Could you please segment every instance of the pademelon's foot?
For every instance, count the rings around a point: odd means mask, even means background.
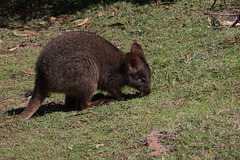
[[[103,105],[107,105],[112,102],[116,100],[112,99],[99,99],[101,100],[97,100],[90,103],[91,106],[96,106],[100,104]]]
[[[100,99],[92,102],[88,102],[85,107],[85,108],[89,108],[99,105],[107,105],[112,102],[116,100],[114,99]]]
[[[84,108],[80,106],[76,106],[74,107],[75,111],[80,111]]]
[[[16,117],[6,118],[0,118],[0,123],[4,123],[15,119],[19,119],[21,117],[17,116],[14,116]]]

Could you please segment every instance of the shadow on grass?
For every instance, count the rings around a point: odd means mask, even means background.
[[[17,0],[13,1],[7,0],[2,0],[0,4],[0,27],[9,27],[9,18],[13,19],[15,21],[20,21],[24,22],[37,18],[45,18],[48,16],[58,16],[62,14],[74,14],[78,11],[82,11],[87,9],[91,6],[95,6],[99,4],[104,5],[106,5],[114,3],[120,0],[65,0],[60,0],[62,1],[56,0]],[[155,2],[158,0],[121,0],[123,1],[130,2],[134,4],[144,5],[145,4],[153,2]]]
[[[39,116],[44,116],[45,114],[57,112],[65,112],[76,111],[76,109],[74,107],[70,108],[69,107],[65,107],[65,105],[61,104],[56,104],[53,102],[50,103],[45,105],[40,106],[40,107],[37,111],[32,117]],[[138,92],[134,94],[123,94],[123,99],[122,97],[121,101],[126,101],[137,98],[141,98],[145,96]],[[114,99],[110,96],[106,95],[100,93],[93,96],[92,101],[94,101],[102,99]],[[25,107],[23,108],[19,108],[10,110],[5,112],[5,114],[12,115],[17,115],[21,113],[25,108]],[[115,102],[110,102],[113,103]]]

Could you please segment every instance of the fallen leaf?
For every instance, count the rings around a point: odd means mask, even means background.
[[[47,22],[51,22],[56,20],[56,17],[50,16],[51,17],[45,16],[44,17],[44,21]]]
[[[214,16],[211,20],[210,16],[206,16],[208,17],[207,20],[208,21],[210,26],[215,26],[215,18]]]
[[[13,34],[16,36],[23,37],[27,37],[32,35],[30,34]]]
[[[115,16],[115,12],[114,12],[107,18],[111,18]]]
[[[192,57],[188,57],[190,58],[183,58],[178,61],[183,62],[185,62],[186,63],[191,60],[192,60]]]
[[[47,105],[50,106],[55,106],[57,104],[55,102],[51,102]]]
[[[19,45],[15,45],[9,48],[8,50],[11,52],[17,49],[20,45],[18,44]]]
[[[190,57],[185,61],[187,62],[193,59],[191,58],[193,57]]]
[[[239,119],[240,117],[238,116],[231,116],[228,118],[233,119]]]
[[[19,47],[23,47],[27,46],[27,44],[23,42],[20,44],[19,43]]]
[[[22,42],[22,43],[15,45],[14,45],[10,47],[8,47],[8,50],[11,52],[15,50],[20,47],[23,47],[27,45],[25,42]]]
[[[15,47],[8,50],[10,51],[11,52],[17,49],[19,47]]]
[[[171,7],[167,6],[164,6],[164,8],[169,9]]]
[[[218,20],[221,25],[225,25],[230,26],[234,23],[234,21],[230,21],[218,19]],[[240,23],[238,23],[234,26],[240,26]]]
[[[39,35],[39,34],[29,30],[24,30],[24,32],[30,34],[35,35]]]
[[[91,29],[91,27],[87,25],[84,27],[87,29]]]
[[[236,41],[229,41],[225,43],[222,44],[224,45],[233,44],[238,42]]]
[[[24,70],[22,70],[25,74],[30,75],[36,75],[36,73],[32,72],[28,72]]]
[[[71,150],[74,149],[70,146],[66,147]]]
[[[103,15],[101,11],[98,13],[98,17],[102,16]]]
[[[155,151],[150,152],[149,155],[149,156],[153,157],[154,156],[160,155],[160,153],[164,152],[168,151],[167,150],[162,144],[158,143],[158,138],[156,137],[147,137],[146,141],[148,146]]]
[[[56,19],[57,18],[52,16],[50,17],[49,18],[50,21],[55,21]]]
[[[96,147],[97,149],[105,145],[103,144],[97,144]]]
[[[74,21],[73,22],[73,23],[77,23],[83,20],[84,19],[78,19]]]
[[[87,23],[89,19],[90,18],[86,18],[83,20],[84,21],[79,24],[73,26],[81,26]]]

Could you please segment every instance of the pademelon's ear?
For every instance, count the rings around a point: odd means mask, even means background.
[[[135,68],[139,62],[139,58],[138,55],[137,55],[133,53],[127,53],[126,56],[125,60],[127,68],[130,70],[133,68]]]
[[[131,53],[134,53],[138,55],[139,56],[144,57],[144,55],[143,51],[141,47],[138,43],[133,43],[131,47]]]

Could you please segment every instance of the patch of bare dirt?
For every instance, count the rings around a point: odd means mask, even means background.
[[[148,154],[148,156],[152,157],[160,155],[165,152],[169,153],[174,151],[175,150],[174,145],[168,145],[173,141],[175,140],[179,132],[169,133],[165,131],[160,132],[156,130],[153,130],[151,134],[148,135],[146,139],[142,142],[141,141],[141,146],[146,147],[146,146],[153,150],[153,151]]]
[[[150,158],[151,157],[159,155],[163,152],[166,152],[167,150],[167,148],[160,143],[158,141],[159,138],[157,137],[147,137],[146,140],[146,142],[149,148],[153,149],[153,151],[149,153]]]

